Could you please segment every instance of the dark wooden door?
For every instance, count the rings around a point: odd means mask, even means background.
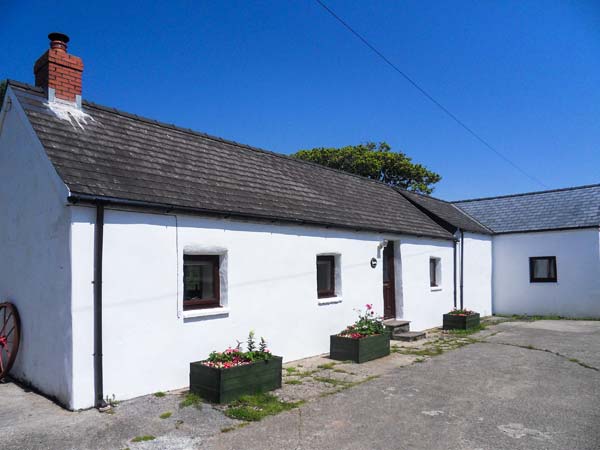
[[[383,285],[384,307],[384,318],[387,319],[396,317],[395,297],[395,281],[394,258],[394,242],[389,241],[383,252]]]

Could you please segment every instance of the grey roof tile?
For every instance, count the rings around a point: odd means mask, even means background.
[[[401,189],[397,190],[415,205],[435,216],[434,220],[453,233],[457,228],[466,231],[483,234],[491,234],[491,231],[452,203],[426,195],[415,193]]]
[[[460,208],[496,233],[504,233],[573,228],[593,227],[600,226],[600,185],[585,186],[529,193],[489,198],[458,201],[454,203]]]
[[[82,129],[56,116],[47,106],[43,92],[38,88],[11,81],[10,84],[55,168],[72,193],[164,205],[200,212],[279,220],[347,228],[435,237],[449,239],[451,234],[393,189],[385,184],[240,144],[132,115],[84,101],[83,109],[92,119]]]

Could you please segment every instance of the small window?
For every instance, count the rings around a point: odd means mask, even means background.
[[[440,258],[435,258],[431,257],[429,266],[430,272],[430,287],[439,287],[441,284],[441,262]]]
[[[335,257],[331,254],[326,256],[317,256],[317,286],[318,298],[335,297]]]
[[[549,256],[547,257],[529,257],[530,267],[530,282],[557,282],[557,277],[556,256]]]
[[[184,290],[183,309],[185,310],[215,307],[220,306],[219,255],[184,255]]]

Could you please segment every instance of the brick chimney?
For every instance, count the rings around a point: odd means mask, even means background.
[[[75,103],[81,107],[82,78],[83,64],[81,58],[68,54],[66,50],[69,37],[60,33],[51,33],[47,36],[50,40],[50,49],[45,52],[35,63],[34,68],[35,82],[36,86],[44,88],[47,92],[50,101],[58,99]]]

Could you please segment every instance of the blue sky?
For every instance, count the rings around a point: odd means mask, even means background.
[[[434,195],[450,200],[544,189],[481,145],[395,73],[313,1],[176,1],[152,2],[116,1],[6,1],[2,2],[0,77],[33,82],[32,63],[48,47],[47,32],[58,31],[71,35],[70,52],[84,58],[84,99],[282,153],[320,146],[340,146],[382,139],[443,176]],[[593,1],[358,1],[326,0],[327,4],[449,109],[514,162],[552,188],[600,182],[600,3]]]

